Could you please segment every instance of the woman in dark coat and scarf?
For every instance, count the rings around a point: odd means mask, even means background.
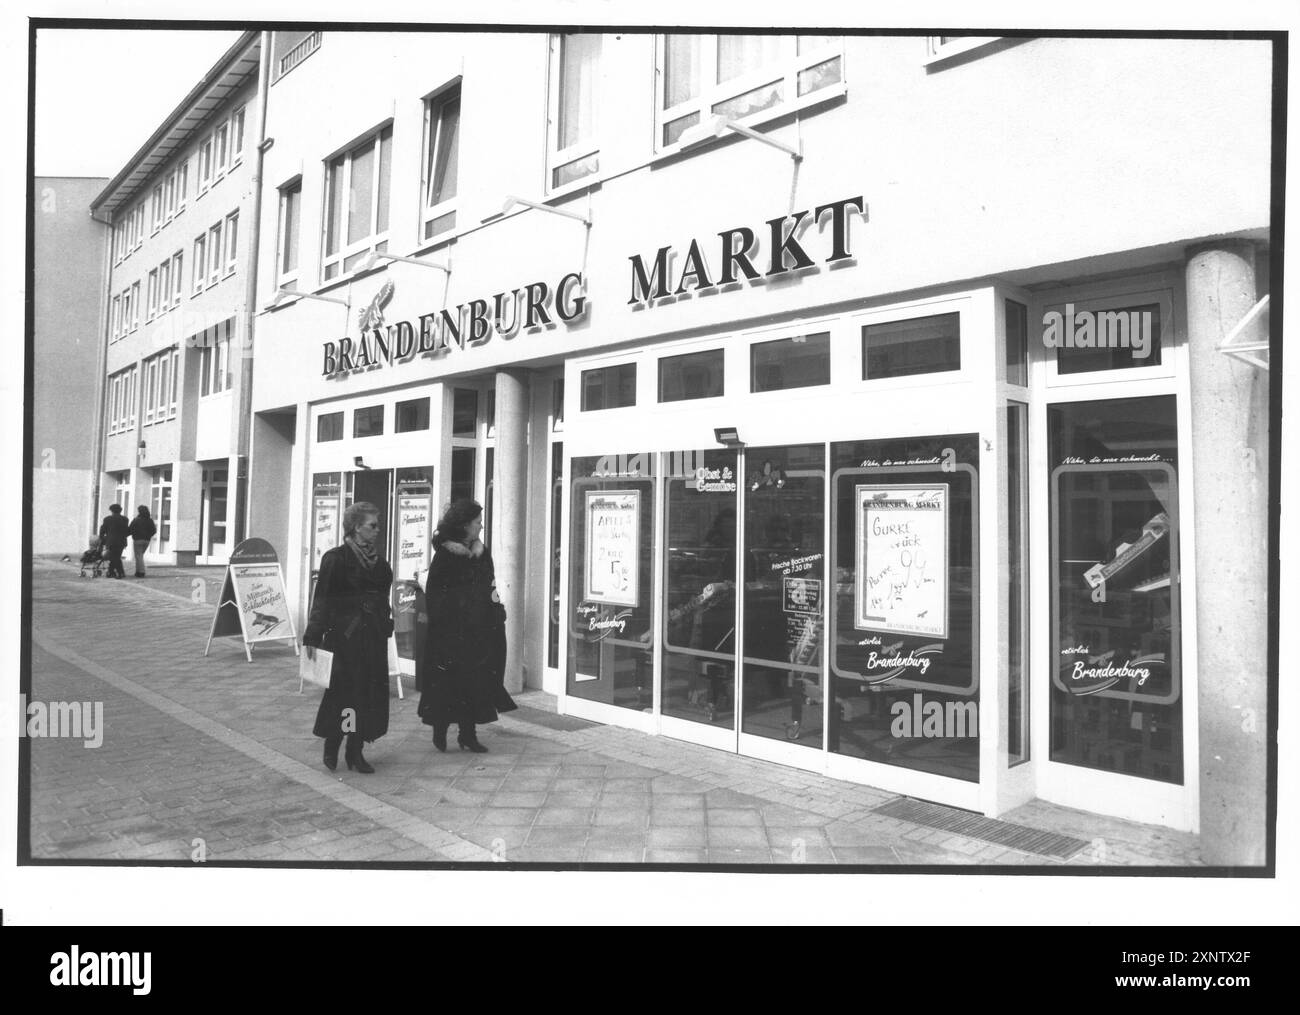
[[[329,686],[322,699],[314,725],[313,734],[324,739],[324,765],[333,772],[337,766],[339,748],[346,736],[346,766],[366,775],[375,771],[362,755],[362,743],[372,742],[387,733],[389,717],[388,666],[387,639],[394,632],[390,596],[393,577],[391,567],[378,553],[375,543],[379,528],[377,507],[365,501],[349,505],[344,514],[345,542],[323,554],[303,645],[323,648],[334,653]]]
[[[505,656],[505,611],[496,592],[493,560],[480,539],[482,506],[469,499],[460,499],[448,506],[433,537],[435,553],[426,581],[427,639],[417,679],[421,694],[419,713],[423,722],[433,727],[432,740],[439,751],[445,751],[448,726],[457,722],[460,749],[482,754],[488,749],[478,742],[475,725],[496,721],[499,712],[517,707],[503,687]]]

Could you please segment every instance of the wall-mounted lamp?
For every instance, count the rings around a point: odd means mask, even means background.
[[[542,203],[522,198],[515,195],[507,195],[506,199],[502,206],[501,215],[508,214],[516,205],[520,205],[581,221],[586,227],[590,228],[592,224],[590,219],[576,213],[568,211]]]
[[[425,267],[437,269],[450,275],[451,269],[451,260],[449,259],[445,262],[428,261],[413,257],[394,255],[378,251],[372,251],[355,270],[359,272],[368,271],[375,267],[382,261],[397,261],[419,265]]]
[[[357,470],[369,471],[371,467],[366,465],[363,461],[363,456],[354,456],[354,465]]]
[[[801,162],[803,158],[801,151],[784,144],[741,124],[722,116],[713,115],[698,125],[685,131],[680,135],[679,140],[683,148],[689,148],[723,136],[730,131],[752,138],[777,149],[789,155],[795,163]]]
[[[715,439],[719,444],[729,447],[742,447],[743,443],[739,437],[737,428],[733,426],[727,426],[725,427],[719,427],[714,429]]]
[[[267,308],[274,309],[287,300],[293,298],[301,298],[339,304],[349,308],[351,300],[321,295],[309,292],[303,292],[282,288],[277,288],[275,296]]]

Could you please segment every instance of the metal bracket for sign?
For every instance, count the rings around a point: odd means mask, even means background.
[[[1244,361],[1265,371],[1269,371],[1269,361],[1267,357],[1269,346],[1269,340],[1237,341],[1268,307],[1270,296],[1266,294],[1248,311],[1217,347],[1221,353]],[[1259,357],[1258,353],[1264,353],[1264,358]]]

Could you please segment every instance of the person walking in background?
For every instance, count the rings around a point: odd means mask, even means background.
[[[122,514],[122,507],[117,503],[110,505],[110,514],[102,520],[99,537],[108,554],[108,577],[120,579],[124,577],[122,555],[128,543],[129,526]]]
[[[135,563],[135,569],[134,578],[145,578],[145,554],[150,543],[157,530],[156,525],[152,518],[148,507],[144,505],[139,505],[137,517],[133,519],[128,527],[128,533],[132,541]]]
[[[482,754],[488,750],[477,740],[476,725],[496,721],[499,711],[510,711],[517,707],[503,687],[505,659],[505,610],[496,592],[494,568],[490,554],[480,539],[482,506],[470,499],[459,499],[448,506],[433,537],[435,552],[426,583],[427,640],[416,681],[421,693],[418,709],[422,722],[431,726],[434,746],[445,752],[448,727],[454,721],[457,725],[460,749]]]
[[[310,650],[320,647],[334,653],[329,684],[320,704],[312,733],[324,739],[323,763],[331,772],[337,768],[339,748],[346,736],[346,761],[348,769],[369,775],[375,771],[362,754],[363,743],[371,743],[387,733],[389,720],[388,661],[387,642],[394,628],[390,597],[394,573],[376,545],[379,528],[379,509],[369,501],[351,504],[343,514],[344,543],[324,553],[302,643]]]

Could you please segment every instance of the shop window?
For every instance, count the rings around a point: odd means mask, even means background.
[[[478,391],[474,389],[455,388],[453,398],[452,437],[476,438],[478,421]]]
[[[1061,308],[1054,308],[1059,330],[1070,332],[1074,342],[1082,343],[1087,325],[1088,342],[1095,344],[1090,347],[1080,345],[1070,348],[1070,337],[1063,334],[1061,340],[1067,346],[1055,348],[1058,375],[1159,366],[1161,362],[1161,345],[1162,325],[1160,303],[1145,304],[1074,312],[1074,322],[1065,321]],[[1045,333],[1056,321],[1052,320],[1053,312],[1049,311],[1044,320]],[[1065,313],[1071,312],[1074,306],[1067,303]]]
[[[151,514],[158,528],[158,537],[157,552],[161,554],[170,551],[172,491],[172,466],[168,465],[154,470],[150,470],[151,479],[150,486],[150,500]]]
[[[1174,396],[1065,403],[1048,407],[1051,609],[1050,753],[1052,761],[1181,785],[1184,779],[1180,644],[1180,581],[1176,406]]]
[[[830,384],[830,337],[828,332],[805,335],[752,344],[750,348],[751,391],[758,393]]]
[[[430,399],[426,397],[410,400],[397,402],[395,408],[395,432],[400,433],[429,430],[429,417]]]
[[[552,191],[599,172],[599,148],[596,129],[602,37],[598,34],[581,33],[551,36],[551,71],[550,128],[548,135],[548,186]]]
[[[377,405],[355,409],[353,415],[353,437],[358,438],[381,435],[384,431],[384,405]]]
[[[277,263],[278,267],[278,287],[295,291],[298,284],[299,254],[299,240],[302,194],[302,180],[298,178],[280,189]]]
[[[1024,305],[1016,301],[1008,299],[1004,301],[1005,313],[1005,379],[1007,383],[1024,387],[1028,386],[1028,311]]]
[[[582,371],[581,377],[582,387],[581,402],[581,411],[593,411],[634,406],[636,402],[636,363],[628,363],[615,366]]]
[[[1007,759],[1010,767],[1029,760],[1029,712],[1028,635],[1029,624],[1028,547],[1028,405],[1012,402],[1006,408],[1007,484],[1007,615],[1008,725]]]
[[[386,251],[388,237],[389,185],[393,129],[388,125],[348,151],[330,160],[326,167],[323,278],[328,280],[353,270],[372,251]]]
[[[723,396],[724,392],[724,351],[720,349],[661,358],[658,365],[659,401],[664,402]]]
[[[677,144],[683,133],[717,115],[748,125],[776,117],[796,106],[800,99],[843,82],[843,48],[841,36],[731,35],[666,35],[659,38],[658,51],[660,88],[656,108],[656,146],[665,149]]]
[[[836,598],[830,610],[832,694],[828,746],[835,753],[971,782],[979,780],[979,604],[978,479],[979,441],[975,435],[939,436],[832,444],[832,571]]]
[[[340,440],[343,438],[343,412],[322,413],[317,418],[317,442],[321,443]]]
[[[862,326],[863,357],[863,379],[874,380],[959,370],[961,365],[960,354],[960,314],[956,312],[945,314]]]
[[[566,627],[569,637],[567,694],[641,712],[652,707],[655,640],[652,625],[652,560],[655,523],[652,454],[634,454],[572,459],[570,467],[571,482],[570,593]]]
[[[454,229],[456,224],[455,201],[457,193],[460,106],[461,88],[459,84],[425,101],[425,150],[422,181],[423,201],[421,217],[421,235],[424,241]]]

